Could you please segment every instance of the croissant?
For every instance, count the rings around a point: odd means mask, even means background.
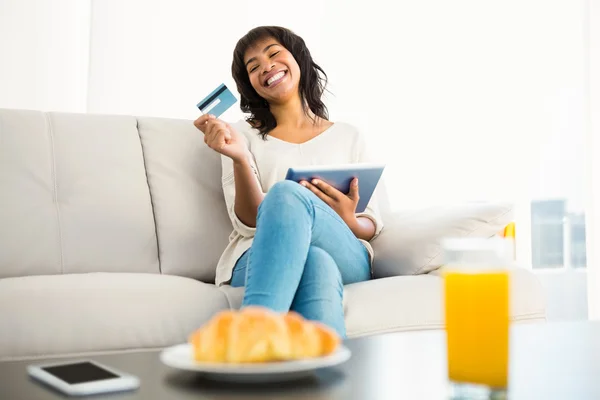
[[[261,307],[247,307],[239,311],[230,310],[221,312],[212,317],[208,322],[191,334],[188,341],[192,346],[195,360],[201,362],[230,363],[256,363],[278,361],[295,360],[318,357],[330,354],[336,350],[341,340],[335,331],[320,323],[304,319],[300,314],[292,311],[285,313],[277,313]]]

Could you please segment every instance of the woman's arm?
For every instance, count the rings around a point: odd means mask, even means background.
[[[369,241],[373,239],[379,235],[383,228],[383,222],[379,208],[378,199],[379,188],[384,182],[380,182],[376,188],[365,210],[361,213],[355,214],[359,227],[353,229],[353,231],[357,237]],[[355,161],[358,163],[366,163],[379,161],[374,158],[370,153],[368,144],[362,133],[358,132],[358,136],[356,142],[356,152]]]
[[[374,236],[376,232],[376,226],[372,219],[364,216],[357,216],[354,221],[347,224],[357,238],[362,239],[366,241],[370,241]]]
[[[234,211],[241,222],[250,227],[255,227],[258,207],[264,198],[264,194],[255,176],[256,174],[253,168],[252,156],[249,152],[245,157],[240,158],[233,161],[235,188],[235,196]]]
[[[255,232],[257,210],[264,196],[255,163],[246,138],[233,127],[209,114],[204,114],[194,121],[195,126],[204,133],[204,141],[212,149],[221,154],[222,185],[227,211],[235,231],[245,237],[252,237]]]

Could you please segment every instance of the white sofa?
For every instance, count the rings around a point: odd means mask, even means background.
[[[0,109],[0,360],[164,347],[185,341],[188,334],[219,310],[240,306],[243,288],[214,287],[214,268],[232,229],[223,203],[219,156],[204,145],[200,132],[193,127],[192,121],[129,116],[51,113],[37,111]],[[375,280],[345,287],[345,312],[349,337],[397,331],[443,328],[441,278],[431,273],[440,265],[439,240],[445,236],[491,236],[510,221],[510,206],[498,204],[467,204],[394,215],[383,203],[385,229],[374,245],[376,253]],[[511,319],[516,322],[545,320],[545,307],[541,288],[533,274],[522,268],[513,271]]]

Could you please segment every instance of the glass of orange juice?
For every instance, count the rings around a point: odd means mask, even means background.
[[[448,375],[451,391],[450,398],[457,399],[475,398],[492,399],[505,397],[508,384],[509,360],[509,277],[508,260],[505,256],[506,246],[502,239],[461,239],[447,239],[442,244],[446,261],[442,271],[444,282],[444,302]]]

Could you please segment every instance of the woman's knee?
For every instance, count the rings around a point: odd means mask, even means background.
[[[317,282],[321,285],[333,287],[341,293],[343,290],[343,284],[341,274],[335,261],[329,253],[318,247],[314,246],[310,246],[309,249],[303,275],[303,280]]]
[[[285,205],[293,205],[307,204],[307,195],[308,190],[297,183],[289,180],[286,180],[275,183],[269,190],[259,207],[259,211],[262,209],[273,205],[277,207]]]
[[[284,180],[276,183],[270,188],[266,196],[269,197],[296,196],[302,194],[302,190],[303,191],[307,190],[299,184],[293,181],[288,180]]]

